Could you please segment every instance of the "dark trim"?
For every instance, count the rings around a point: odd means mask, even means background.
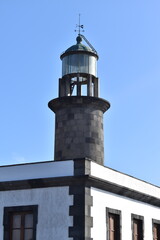
[[[116,209],[108,208],[106,208],[106,218],[107,232],[107,239],[109,239],[109,230],[108,232],[109,228],[109,213],[111,213],[119,216],[119,238],[116,240],[121,240],[122,238],[121,239],[122,235],[122,222],[121,211]]]
[[[160,225],[160,220],[154,219],[152,219],[152,223],[155,224],[153,223],[158,224]]]
[[[91,171],[90,168],[91,170],[91,159],[87,158],[83,158],[85,159],[75,159],[74,162],[74,176],[90,175]]]
[[[73,218],[73,226],[69,228],[69,237],[73,238],[73,240],[92,240],[91,235],[91,229],[93,225],[93,219],[91,216],[91,206],[93,206],[93,199],[91,195],[91,192],[90,187],[86,187],[86,181],[82,182],[81,181],[77,181],[72,187],[70,184],[69,190],[69,194],[74,196],[73,197],[73,206],[70,206],[69,211],[69,215],[74,217]],[[75,159],[74,162],[74,175],[78,178],[87,174],[88,176],[90,173],[90,167],[91,161],[88,159]]]
[[[160,220],[154,219],[152,219],[152,234],[154,237],[154,225],[157,225],[158,226],[158,230],[157,228],[158,231],[157,230],[158,233],[158,238],[159,240],[160,228]]]
[[[112,183],[98,178],[87,175],[79,175],[77,174],[81,172],[81,169],[83,173],[83,167],[81,168],[80,166],[79,170],[75,168],[75,174],[78,176],[65,177],[47,178],[39,179],[35,179],[16,181],[0,182],[0,191],[19,190],[24,189],[43,188],[50,187],[69,186],[73,186],[77,184],[77,183],[82,184],[83,184],[87,187],[92,187],[100,189],[106,191],[110,192],[136,200],[150,204],[154,206],[160,207],[160,198],[158,198],[145,194],[142,193],[117,184]]]
[[[53,160],[46,161],[36,162],[22,163],[16,164],[6,165],[2,165],[1,164],[0,169],[2,168],[13,167],[27,165],[32,165],[41,164],[45,163],[43,164],[50,163],[59,162],[74,161],[78,161],[81,159],[68,159],[64,160],[55,160],[57,161]],[[148,184],[152,186],[160,189],[160,187],[156,185],[146,181],[133,176],[119,171],[109,167],[103,166],[103,167],[107,169],[113,170],[111,171],[118,173],[123,174],[123,175],[131,178],[142,182],[146,184]],[[97,162],[92,159],[88,158],[82,158],[81,160],[85,161],[83,160],[85,160],[94,162],[98,164]],[[102,166],[103,165],[99,164],[100,165]]]
[[[36,240],[36,227],[38,220],[38,205],[28,205],[26,206],[16,206],[8,207],[4,207],[3,223],[4,229],[4,238],[2,239],[7,240],[9,240],[10,231],[9,233],[10,227],[10,217],[12,213],[17,212],[24,212],[31,211],[33,214],[33,240]]]
[[[160,198],[157,198],[140,192],[114,183],[100,179],[101,178],[91,177],[89,175],[88,179],[89,178],[86,184],[92,187],[100,189],[106,191],[129,198],[139,201],[143,202],[156,206],[160,207]]]
[[[27,189],[42,188],[51,187],[64,186],[68,186],[73,183],[74,179],[73,175],[72,177],[58,177],[48,178],[32,179],[26,180],[14,181],[0,182],[0,191],[18,190]]]
[[[144,236],[144,217],[140,215],[134,214],[132,212],[131,217],[131,222],[132,236],[132,240],[134,240],[133,231],[133,223],[134,219],[139,220],[141,221],[142,227],[142,235],[140,240],[143,240]]]
[[[72,195],[73,195],[73,202],[74,202],[73,206],[70,206],[69,211],[69,215],[72,216],[73,216],[73,226],[71,227],[69,227],[69,237],[73,238],[73,240],[92,240],[91,235],[91,229],[93,225],[93,219],[91,216],[91,206],[93,205],[93,201],[92,197],[90,193],[90,188],[86,187],[85,186],[80,184],[81,185],[71,186],[69,189],[69,194]]]

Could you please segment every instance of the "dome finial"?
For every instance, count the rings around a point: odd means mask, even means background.
[[[79,44],[82,42],[82,38],[80,34],[79,34],[76,39],[78,45]]]

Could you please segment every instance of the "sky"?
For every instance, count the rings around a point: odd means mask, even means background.
[[[160,0],[83,0],[79,1],[75,0],[0,0],[0,165],[53,160],[54,152],[54,115],[50,110],[47,105],[50,100],[58,96],[58,80],[61,76],[61,63],[60,56],[62,52],[76,43],[75,27],[78,22],[78,15],[81,14],[81,22],[84,26],[85,32],[83,33],[97,51],[99,55],[98,66],[98,76],[100,80],[100,96],[111,103],[111,107],[104,115],[105,161],[105,166],[112,168],[156,185],[160,186],[160,62]]]

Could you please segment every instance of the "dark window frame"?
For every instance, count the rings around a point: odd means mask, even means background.
[[[118,229],[119,233],[118,239],[115,240],[121,240],[122,238],[121,239],[122,233],[122,218],[121,211],[116,209],[108,208],[106,208],[106,217],[107,231],[107,239],[109,239],[109,215],[112,214],[117,215],[119,219],[119,231]]]
[[[136,220],[140,220],[142,224],[142,230],[141,228],[142,232],[142,236],[140,240],[143,240],[144,238],[144,217],[140,215],[134,214],[132,212],[131,217],[131,222],[132,236],[132,240],[134,240],[134,227],[133,229],[134,218]]]
[[[154,238],[154,226],[155,224],[159,225],[160,228],[160,220],[154,219],[152,219],[152,230],[153,240]]]
[[[8,207],[4,207],[3,226],[4,226],[4,240],[10,240],[10,217],[15,213],[28,212],[32,212],[33,214],[33,240],[36,240],[36,228],[38,221],[38,205],[29,205],[25,206],[16,206]]]

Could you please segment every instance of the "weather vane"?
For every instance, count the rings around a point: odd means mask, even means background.
[[[85,26],[80,23],[81,17],[80,13],[79,16],[79,24],[76,24],[76,28],[79,28],[77,29],[79,30],[75,29],[75,32],[78,32],[80,36],[81,31],[82,32],[84,32],[84,28],[83,30],[84,27]]]

